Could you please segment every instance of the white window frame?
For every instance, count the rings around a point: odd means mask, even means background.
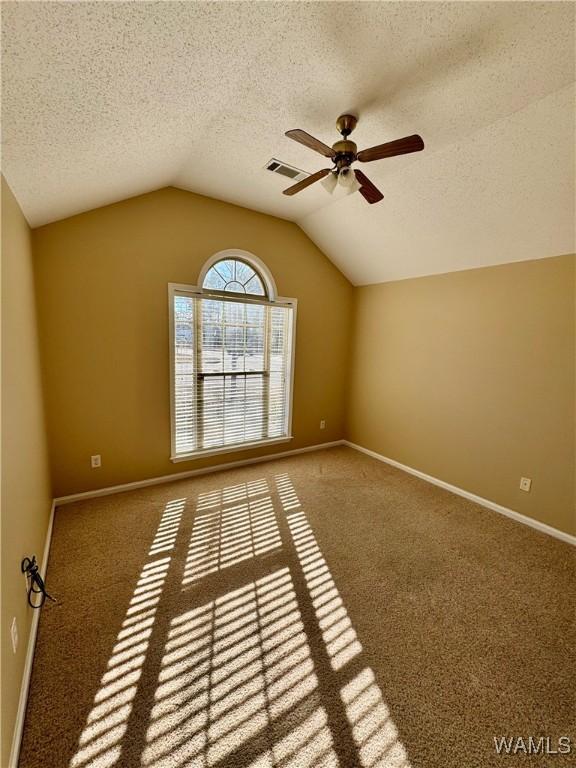
[[[286,443],[293,439],[292,426],[297,306],[297,299],[278,296],[274,279],[265,264],[255,255],[239,249],[226,249],[215,254],[206,261],[200,272],[197,285],[174,283],[168,283],[169,320],[170,378],[170,407],[171,437],[170,460],[175,463],[183,461],[191,461],[209,456],[260,448],[275,444]],[[287,419],[286,424],[287,432],[285,436],[203,450],[185,454],[176,454],[175,437],[176,433],[175,416],[175,342],[174,297],[178,295],[205,297],[212,297],[228,300],[240,299],[244,302],[268,306],[284,306],[292,308],[292,324]],[[263,296],[202,288],[207,273],[212,266],[223,259],[233,259],[245,262],[254,269],[263,282],[267,295]]]

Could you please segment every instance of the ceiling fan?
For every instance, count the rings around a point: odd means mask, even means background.
[[[370,205],[383,199],[383,195],[361,170],[350,168],[355,161],[366,162],[424,150],[424,143],[420,135],[412,135],[356,152],[358,146],[347,138],[357,125],[357,119],[354,115],[344,114],[337,119],[336,126],[343,138],[330,147],[301,129],[296,129],[285,132],[286,136],[332,160],[334,164],[333,168],[320,170],[301,181],[284,190],[283,194],[291,196],[301,191],[317,181],[323,180],[323,185],[332,193],[338,183],[348,188],[351,192],[357,189]]]

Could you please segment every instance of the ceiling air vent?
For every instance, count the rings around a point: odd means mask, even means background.
[[[292,179],[296,182],[307,178],[310,174],[306,172],[282,162],[274,158],[273,158],[266,164],[265,168],[271,171]]]

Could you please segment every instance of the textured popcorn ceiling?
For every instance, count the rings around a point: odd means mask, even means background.
[[[570,3],[444,3],[104,2],[53,3],[12,2],[3,4],[3,171],[32,227],[170,184],[296,221],[354,283],[361,284],[560,254],[574,250],[574,5]],[[338,137],[333,123],[339,113],[356,109],[361,119],[353,136],[360,149],[418,131],[427,143],[424,152],[360,166],[384,192],[385,201],[369,207],[359,195],[334,200],[319,184],[290,199],[280,193],[289,181],[262,168],[272,156],[311,172],[327,166],[325,159],[284,137],[284,131],[299,126],[331,145]]]

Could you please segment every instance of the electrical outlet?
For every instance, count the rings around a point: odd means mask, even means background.
[[[100,468],[101,466],[101,455],[94,455],[92,456],[91,457],[91,467],[94,468]]]
[[[326,425],[326,424],[325,420],[321,420],[320,423],[320,428],[321,430],[325,429]]]
[[[529,478],[522,477],[520,481],[520,485],[519,486],[521,491],[529,492],[531,488],[531,479]]]
[[[13,653],[16,653],[18,645],[18,633],[17,622],[16,617],[13,617],[11,628],[11,639],[12,643]]]

